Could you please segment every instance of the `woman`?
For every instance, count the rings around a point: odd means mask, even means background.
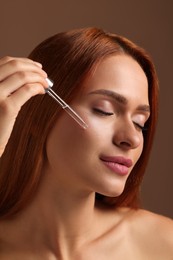
[[[172,220],[146,211],[139,208],[139,189],[148,159],[153,139],[157,118],[158,83],[156,73],[152,61],[145,51],[123,37],[105,32],[95,28],[87,28],[58,34],[44,41],[30,54],[29,59],[7,57],[0,59],[0,89],[1,93],[0,110],[0,147],[2,156],[0,163],[0,218],[0,259],[111,259],[173,259],[173,229]],[[84,131],[48,94],[42,95],[48,87],[47,77],[51,78],[54,83],[53,90],[70,105],[82,118],[88,126]]]

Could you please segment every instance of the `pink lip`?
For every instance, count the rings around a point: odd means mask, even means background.
[[[131,159],[128,159],[124,157],[120,156],[114,156],[116,157],[110,156],[101,156],[100,158],[103,163],[111,170],[120,175],[127,175],[129,171],[129,169],[132,165],[133,164]]]

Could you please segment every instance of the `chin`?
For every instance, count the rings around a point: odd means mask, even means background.
[[[98,194],[100,194],[107,197],[117,197],[121,195],[123,193],[125,185],[121,185],[115,186],[117,187],[111,185],[111,188],[109,185],[109,188],[103,191],[103,190],[98,192]]]

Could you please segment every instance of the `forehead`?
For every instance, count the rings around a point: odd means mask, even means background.
[[[91,74],[84,83],[84,91],[89,92],[94,91],[100,89],[105,89],[118,92],[120,94],[131,100],[136,99],[143,103],[148,103],[148,83],[147,78],[143,70],[139,64],[131,57],[127,55],[118,55],[116,56],[112,56],[105,59],[97,65]]]

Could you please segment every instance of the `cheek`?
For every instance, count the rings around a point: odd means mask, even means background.
[[[76,122],[71,119],[67,117],[66,119],[59,120],[51,132],[48,138],[47,143],[47,156],[50,164],[57,168],[65,167],[64,162],[72,167],[76,164],[80,164],[81,161],[83,163],[89,159],[87,158],[92,158],[95,153],[96,153],[101,141],[103,138],[103,132],[99,130],[99,125],[95,123],[89,122],[89,127],[85,130],[79,126]]]
[[[143,135],[141,135],[141,137],[140,144],[136,150],[135,154],[135,158],[136,162],[138,161],[143,151],[144,143]]]

